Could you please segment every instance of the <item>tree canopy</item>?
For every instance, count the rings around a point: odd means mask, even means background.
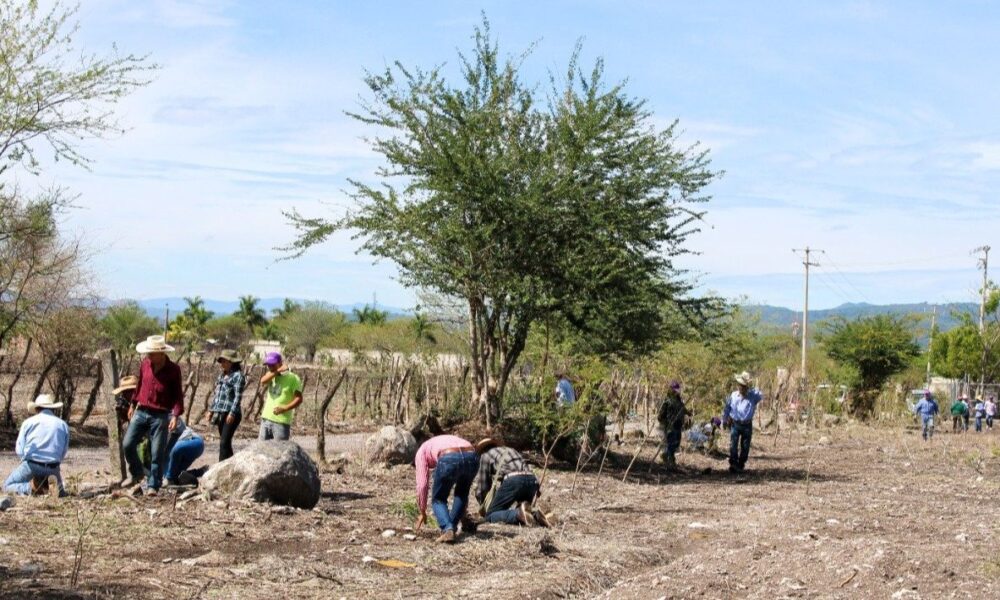
[[[295,257],[342,228],[357,231],[365,252],[397,262],[402,282],[461,299],[466,305],[474,389],[487,420],[496,417],[507,378],[521,353],[532,324],[549,317],[559,319],[593,339],[600,353],[642,353],[654,347],[665,330],[664,307],[672,304],[693,319],[705,302],[688,296],[692,285],[673,262],[702,215],[695,207],[708,199],[702,190],[714,177],[703,149],[678,146],[676,122],[659,131],[645,102],[627,95],[623,84],[606,84],[601,59],[587,73],[578,67],[579,48],[573,53],[561,82],[553,77],[546,96],[535,83],[524,81],[521,68],[528,55],[503,58],[485,20],[474,32],[472,53],[459,55],[460,80],[450,81],[442,68],[409,68],[399,62],[365,78],[372,97],[352,116],[378,133],[369,142],[387,163],[377,171],[378,185],[352,180],[357,207],[339,219],[310,218],[293,211],[288,215],[300,236],[284,249]]]
[[[914,338],[912,318],[881,314],[849,321],[841,317],[824,323],[820,338],[827,354],[835,360],[854,369],[857,375],[858,394],[854,408],[856,414],[865,415],[871,408],[874,394],[894,375],[904,370],[919,353],[919,347]]]

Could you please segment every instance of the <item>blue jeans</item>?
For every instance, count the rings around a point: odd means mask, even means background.
[[[982,430],[982,425],[983,417],[978,415],[975,418],[975,431],[977,432],[981,432]]]
[[[731,439],[729,463],[731,468],[737,470],[743,470],[749,455],[753,430],[752,423],[740,423],[733,421],[731,427]]]
[[[517,504],[521,502],[533,502],[537,494],[539,486],[537,478],[533,475],[517,475],[504,478],[495,494],[493,499],[486,511],[486,521],[493,523],[519,524],[518,518]]]
[[[166,412],[161,413],[148,411],[140,408],[136,409],[130,422],[123,441],[123,450],[131,477],[140,480],[144,472],[143,466],[138,454],[138,446],[144,436],[148,436],[150,440],[150,448],[151,462],[147,482],[148,487],[152,489],[160,489],[163,473],[163,466],[165,462],[170,415]]]
[[[922,415],[922,436],[925,441],[933,436],[934,422],[934,415]]]
[[[22,460],[6,480],[3,485],[3,491],[26,496],[31,494],[31,482],[33,478],[43,479],[51,475],[55,475],[58,483],[60,496],[65,495],[63,484],[59,467],[51,468],[45,466]]]
[[[290,425],[273,422],[262,418],[259,433],[258,440],[265,441],[273,439],[281,441],[290,439]]]
[[[166,479],[171,482],[176,481],[180,473],[188,469],[204,452],[204,441],[200,438],[194,438],[177,442],[170,452],[166,472]]]
[[[434,472],[432,491],[432,509],[441,531],[455,531],[460,518],[465,514],[471,486],[477,474],[479,463],[479,455],[474,451],[447,453],[438,459]],[[449,512],[448,499],[454,487],[454,498]]]

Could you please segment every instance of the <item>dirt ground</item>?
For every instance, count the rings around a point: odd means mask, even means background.
[[[351,463],[340,473],[325,467],[322,500],[315,510],[279,514],[266,507],[178,500],[170,493],[151,499],[19,498],[15,507],[0,515],[0,598],[731,598],[1000,598],[1000,547],[992,507],[998,486],[1000,434],[939,434],[927,444],[913,431],[848,426],[802,433],[756,434],[747,474],[729,475],[722,455],[681,454],[677,473],[640,458],[621,482],[635,444],[618,447],[599,478],[597,460],[575,479],[572,464],[547,472],[543,499],[559,518],[553,530],[488,525],[452,546],[435,545],[432,531],[423,531],[416,541],[405,541],[414,487],[413,467],[367,468]],[[101,481],[101,449],[83,448],[66,464],[75,481]],[[357,448],[361,435],[328,439],[333,450]],[[10,451],[0,454],[4,474],[14,465]],[[71,584],[76,556],[81,557],[77,586]],[[82,537],[80,522],[94,522]]]

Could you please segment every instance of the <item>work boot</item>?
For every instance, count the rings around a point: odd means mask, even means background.
[[[156,488],[146,487],[143,491],[143,495],[149,497],[154,497],[158,495],[158,491]]]
[[[456,538],[455,532],[451,530],[445,530],[436,540],[436,542],[441,543],[446,543],[451,544],[455,542]]]
[[[465,534],[476,534],[478,527],[478,521],[469,515],[467,514],[462,516],[460,521],[461,527],[461,531]]]
[[[546,515],[540,510],[536,508],[532,510],[531,514],[537,525],[542,526],[540,527],[550,528],[552,525]]]
[[[536,522],[528,502],[521,502],[517,510],[517,521],[523,526],[531,527],[536,525]]]
[[[41,477],[33,477],[31,481],[31,485],[30,496],[42,496],[47,494],[48,490],[48,482],[47,478]]]
[[[53,498],[58,498],[61,496],[61,492],[57,477],[55,475],[51,475],[46,478],[49,496]]]

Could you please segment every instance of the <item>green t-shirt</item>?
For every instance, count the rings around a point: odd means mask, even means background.
[[[262,418],[276,423],[290,425],[293,419],[294,410],[275,415],[273,411],[274,407],[287,405],[292,402],[297,392],[301,393],[303,386],[299,376],[291,372],[284,372],[270,381],[266,396],[266,400],[261,414]]]

